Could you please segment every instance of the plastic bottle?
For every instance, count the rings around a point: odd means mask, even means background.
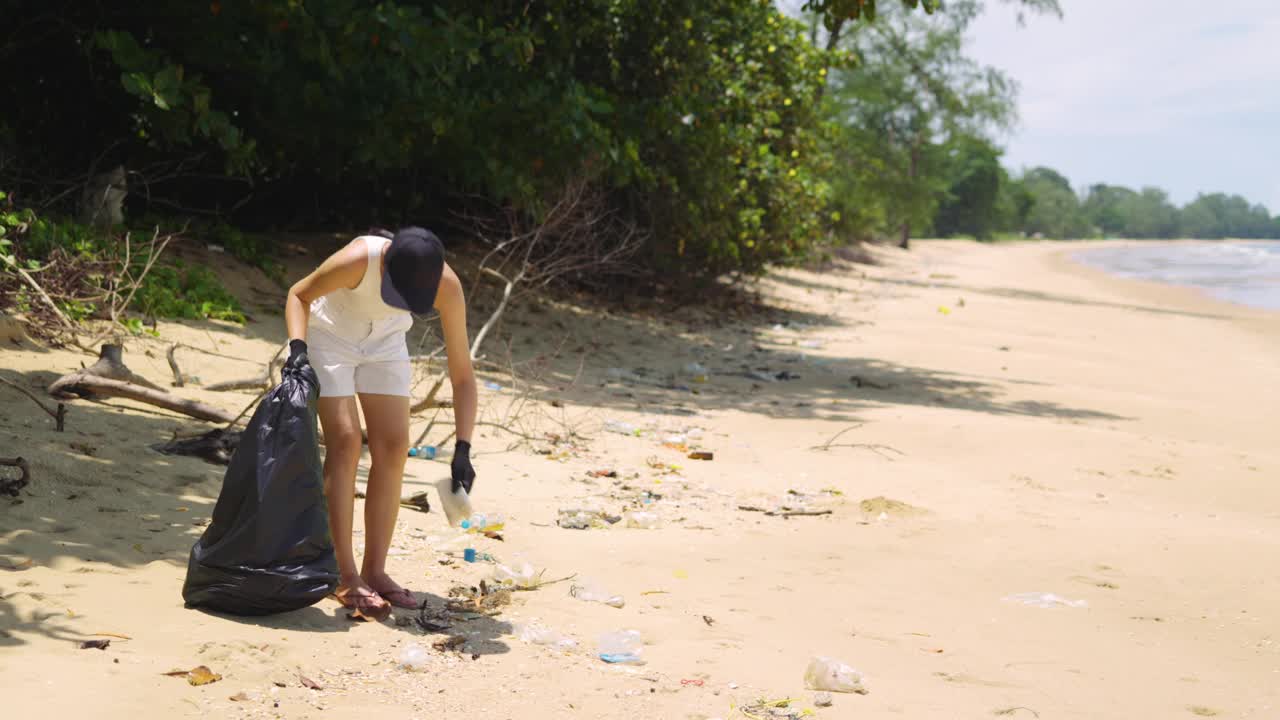
[[[501,515],[486,516],[480,513],[476,513],[461,521],[460,526],[462,529],[470,533],[475,533],[496,532],[502,530],[504,526],[504,521]]]
[[[570,595],[580,600],[605,604],[618,609],[625,607],[625,598],[620,595],[611,594],[607,589],[597,583],[589,581],[584,581],[580,584],[573,584],[570,589]]]
[[[553,629],[535,621],[520,627],[518,635],[519,639],[523,642],[536,645],[553,646],[565,649],[577,646],[577,641],[563,635]]]
[[[532,589],[538,587],[539,573],[533,564],[523,559],[518,559],[509,564],[496,563],[493,573],[493,580],[499,585],[524,589]]]
[[[447,476],[437,481],[436,486],[440,499],[441,505],[445,513],[450,526],[458,527],[466,519],[473,514],[472,507],[466,490],[460,487],[456,492],[452,489],[452,479]]]
[[[402,651],[399,658],[399,664],[403,669],[416,672],[426,670],[429,662],[429,656],[426,650],[422,646],[415,644],[411,644]]]
[[[658,529],[660,522],[660,518],[656,513],[645,511],[631,511],[626,514],[627,527],[631,528],[646,529]]]
[[[614,420],[610,420],[605,423],[605,429],[610,432],[625,435],[638,435],[639,429],[636,425],[624,421]]]
[[[815,656],[811,660],[805,672],[805,683],[808,688],[814,690],[865,694],[866,690],[862,684],[863,677],[861,673],[850,666],[829,657]]]
[[[600,658],[608,663],[631,664],[643,664],[643,640],[641,634],[635,630],[624,630],[602,634],[598,639],[597,650]]]

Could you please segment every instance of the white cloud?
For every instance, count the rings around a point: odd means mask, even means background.
[[[1063,0],[1065,19],[1030,15],[1026,27],[1018,28],[1012,7],[995,1],[971,31],[970,51],[982,62],[1000,67],[1019,81],[1021,126],[1009,142],[1008,159],[1015,165],[1046,164],[1057,168],[1078,184],[1109,182],[1167,187],[1177,201],[1187,201],[1198,191],[1237,192],[1280,212],[1280,91],[1280,5],[1267,0],[1222,0],[1212,4],[1197,0]]]

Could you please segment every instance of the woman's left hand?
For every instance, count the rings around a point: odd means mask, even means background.
[[[454,456],[451,464],[452,484],[452,490],[456,493],[460,487],[470,494],[476,474],[470,459],[470,443],[465,441],[459,441],[456,445]]]

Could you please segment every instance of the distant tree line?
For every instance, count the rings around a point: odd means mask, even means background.
[[[1053,169],[1038,166],[1015,176],[999,164],[1000,150],[988,142],[967,140],[948,149],[945,188],[941,193],[931,229],[940,236],[968,236],[984,239],[1010,234],[1064,239],[1105,238],[1164,239],[1280,238],[1280,216],[1272,216],[1267,208],[1239,196],[1220,193],[1202,194],[1180,207],[1172,203],[1164,190],[1152,186],[1136,190],[1118,185],[1094,184],[1077,194],[1068,179]]]

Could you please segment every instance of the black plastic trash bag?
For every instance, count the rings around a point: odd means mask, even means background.
[[[186,605],[241,615],[262,615],[308,607],[334,591],[339,577],[329,529],[319,450],[315,404],[319,385],[314,370],[306,364],[300,368],[285,366],[282,383],[269,392],[252,417],[228,466],[210,525],[191,550],[183,595]]]

